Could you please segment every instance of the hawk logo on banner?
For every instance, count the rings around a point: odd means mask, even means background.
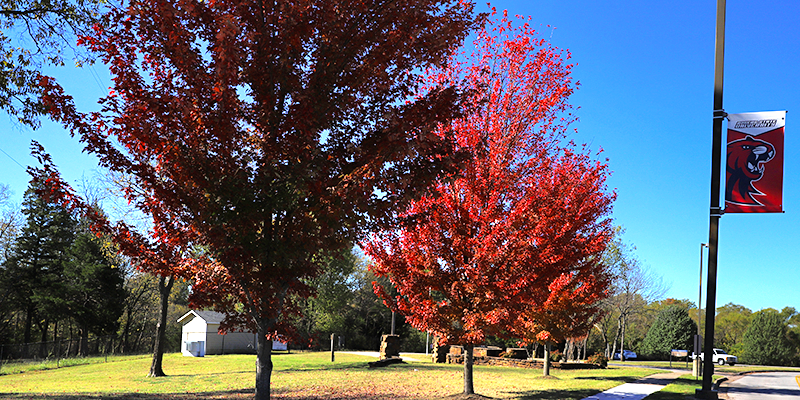
[[[725,213],[782,212],[783,154],[785,111],[729,114],[726,168]]]

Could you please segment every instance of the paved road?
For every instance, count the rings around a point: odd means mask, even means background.
[[[777,400],[800,399],[800,373],[796,372],[770,372],[766,373],[757,373],[745,375],[731,381],[725,382],[721,385],[721,389],[727,392],[727,395],[730,400]]]

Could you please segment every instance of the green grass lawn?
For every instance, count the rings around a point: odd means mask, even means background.
[[[653,367],[685,370],[692,371],[692,364],[690,361],[688,364],[684,361],[674,361],[671,363],[668,361],[631,361],[621,362],[617,360],[612,360],[608,363],[616,365],[624,365],[626,364],[632,366],[648,366]]]
[[[646,397],[645,400],[685,400],[687,396],[694,396],[696,389],[702,388],[702,379],[697,379],[691,374],[681,376],[665,387],[661,390]],[[721,379],[721,376],[713,375],[713,380]]]
[[[796,367],[769,367],[752,365],[754,366],[743,366],[739,364],[734,366],[726,365],[722,366],[714,365],[714,369],[715,373],[734,374],[744,372],[769,371],[796,371],[800,372],[800,368]],[[611,361],[608,363],[618,366],[626,364],[632,366],[646,366],[662,368],[666,368],[680,370],[685,370],[691,372],[692,368],[692,363],[690,362],[687,367],[686,363],[682,361],[673,361],[670,366],[670,361],[629,361],[625,363],[621,363],[618,361]]]
[[[146,378],[151,358],[146,356],[110,357],[108,362],[97,362],[60,368],[10,373],[0,376],[0,398],[77,400],[82,399],[235,399],[252,397],[255,372],[255,355],[208,356],[203,358],[183,357],[178,353],[165,355],[164,370],[169,376],[161,378]],[[275,399],[299,400],[312,399],[326,400],[358,398],[370,400],[387,399],[435,399],[462,392],[462,365],[433,364],[420,355],[421,362],[409,362],[376,369],[368,369],[367,362],[376,360],[366,356],[336,353],[336,363],[330,363],[330,353],[310,353],[278,354],[273,356],[272,392]],[[541,377],[541,370],[475,366],[475,390],[481,395],[503,399],[579,399],[659,371],[622,367],[611,367],[605,370],[551,370],[552,377]],[[3,372],[14,371],[4,365]]]
[[[759,366],[755,365],[751,366],[744,366],[738,365],[733,367],[729,366],[715,366],[715,372],[718,372],[728,374],[733,374],[747,372],[772,371],[779,371],[800,372],[800,368],[796,367],[777,367]]]

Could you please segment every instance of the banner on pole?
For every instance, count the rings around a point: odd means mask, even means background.
[[[769,213],[782,212],[782,200],[785,111],[771,111],[750,113],[728,114],[728,127],[725,194],[725,213]]]

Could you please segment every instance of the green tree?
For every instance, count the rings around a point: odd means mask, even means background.
[[[743,347],[741,357],[744,363],[763,365],[787,365],[791,361],[794,351],[787,335],[788,328],[782,315],[776,310],[769,308],[754,313],[750,323],[742,338]]]
[[[349,334],[349,346],[358,349],[376,350],[379,346],[381,335],[390,333],[391,327],[392,312],[374,292],[373,281],[384,287],[392,295],[396,294],[396,290],[388,279],[384,277],[378,277],[372,272],[368,270],[369,262],[362,257],[355,275],[356,283],[354,288],[353,297],[346,311],[345,322],[347,326],[352,328]],[[395,333],[400,336],[401,344],[401,349],[405,347],[411,334],[417,331],[405,322],[405,318],[399,312],[396,316],[396,326]]]
[[[328,256],[321,274],[318,276],[308,280],[308,284],[316,290],[316,296],[298,300],[303,310],[298,322],[298,327],[302,336],[307,340],[315,336],[319,332],[326,332],[328,336],[332,333],[343,333],[346,328],[346,310],[353,298],[356,282],[356,275],[359,259],[352,249],[343,249],[338,256]]]
[[[298,300],[302,316],[298,318],[295,325],[298,332],[298,345],[315,349],[328,348],[330,335],[334,333],[342,339],[336,342],[349,349],[366,350],[378,350],[381,335],[390,333],[392,312],[373,291],[373,282],[379,282],[382,286],[395,293],[390,281],[382,277],[377,277],[368,270],[369,261],[356,249],[346,249],[336,257],[328,257],[321,275],[309,281],[309,285],[315,288],[316,296]],[[402,351],[424,351],[426,334],[413,328],[401,314],[396,314],[395,333],[400,335]]]
[[[36,192],[37,187],[33,183],[25,193],[22,212],[26,218],[26,223],[12,249],[11,253],[4,263],[4,286],[9,289],[9,299],[13,307],[25,315],[23,326],[22,341],[26,343],[32,342],[33,323],[37,323],[43,341],[45,341],[48,327],[51,320],[59,320],[66,311],[62,287],[64,262],[67,258],[67,252],[74,238],[75,222],[69,213],[62,206],[44,201]]]
[[[795,366],[800,365],[800,315],[794,307],[786,307],[781,310],[781,314],[787,324],[788,331],[787,335],[795,352],[790,363]]]
[[[679,305],[671,305],[660,311],[655,321],[651,326],[642,344],[640,351],[649,358],[656,359],[665,359],[669,358],[670,349],[690,349],[693,342],[693,336],[697,331],[697,325],[691,318],[686,307]]]
[[[729,353],[737,355],[742,353],[743,347],[742,338],[750,323],[753,314],[751,310],[741,305],[729,303],[716,308],[714,344],[715,342],[715,346],[725,349]]]
[[[86,355],[89,333],[100,335],[112,334],[117,331],[122,313],[125,295],[123,274],[118,257],[110,242],[98,237],[83,227],[76,233],[74,241],[68,251],[69,258],[64,267],[64,295],[70,315],[79,327],[81,339],[80,353]]]

